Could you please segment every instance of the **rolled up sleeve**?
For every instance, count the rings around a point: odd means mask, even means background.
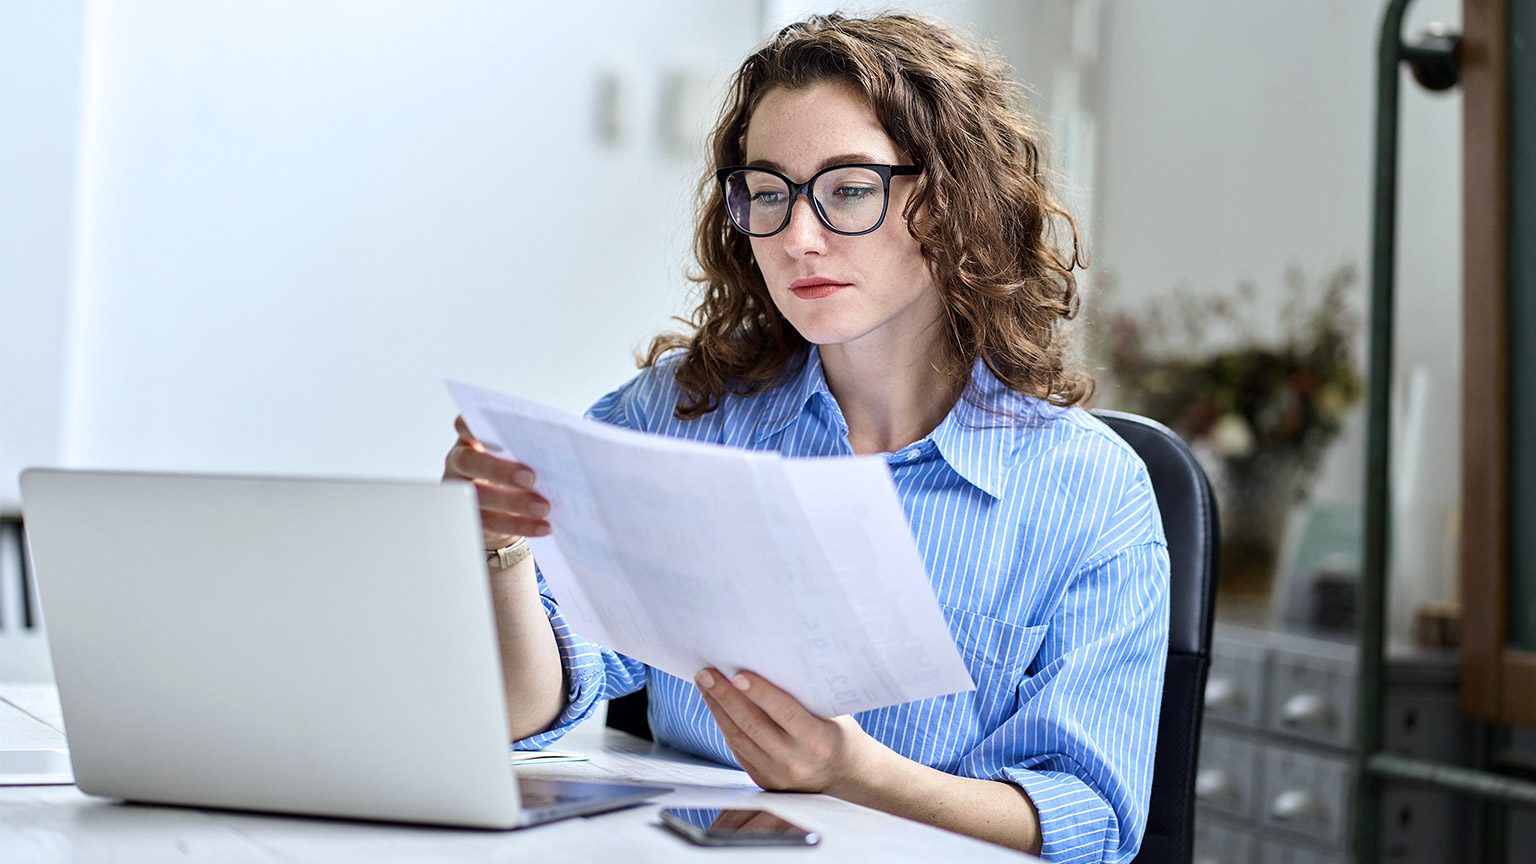
[[[1146,825],[1167,648],[1168,556],[1162,541],[1137,545],[1085,568],[1054,615],[1040,651],[1020,685],[1020,710],[989,737],[989,744],[1027,754],[994,777],[1023,787],[1040,814],[1043,859],[1053,862],[1121,862],[1136,854]]]
[[[643,687],[646,680],[646,666],[641,662],[604,648],[579,636],[572,631],[541,572],[538,577],[540,595],[554,632],[566,682],[566,705],[552,726],[543,732],[512,743],[511,748],[517,750],[535,750],[542,749],[557,741],[571,729],[590,717],[599,701],[627,694]]]

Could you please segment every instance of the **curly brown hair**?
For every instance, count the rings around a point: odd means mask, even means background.
[[[904,13],[854,19],[831,13],[787,26],[744,62],[735,75],[709,144],[713,162],[699,186],[694,245],[699,270],[689,277],[702,286],[702,300],[690,319],[679,319],[692,333],[664,333],[653,340],[641,366],[654,367],[663,356],[681,347],[689,350],[674,369],[681,392],[675,414],[687,420],[714,411],[727,391],[750,395],[780,380],[808,343],[777,310],[756,264],[748,237],[731,226],[713,170],[743,163],[748,122],[764,95],[776,87],[803,89],[828,80],[850,84],[867,97],[887,135],[923,169],[902,214],[929,265],[945,311],[947,339],[936,369],[960,391],[979,357],[1008,388],[1067,407],[1087,401],[1094,385],[1088,373],[1069,367],[1060,323],[1075,317],[1079,302],[1073,270],[1087,265],[1075,220],[1050,192],[1041,135],[1024,110],[1020,88],[1005,63],[942,22]]]

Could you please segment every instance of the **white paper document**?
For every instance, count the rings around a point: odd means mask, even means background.
[[[808,710],[826,717],[975,689],[936,599],[884,460],[876,456],[799,459],[636,432],[573,416],[494,391],[446,382],[470,430],[489,450],[534,468],[538,490],[551,504],[552,536],[529,539],[537,562],[575,633],[686,680],[708,665],[730,674],[749,668],[796,697]]]

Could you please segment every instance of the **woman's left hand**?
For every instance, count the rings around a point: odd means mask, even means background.
[[[879,746],[848,714],[827,720],[811,714],[794,698],[756,674],[744,670],[729,680],[715,668],[703,669],[694,680],[739,763],[762,789],[836,794],[859,781],[872,746]]]
[[[825,720],[810,713],[796,699],[754,673],[743,671],[729,680],[713,667],[698,672],[694,680],[741,766],[763,789],[821,793],[1036,854],[1042,849],[1038,811],[1022,788],[1012,783],[951,775],[900,756],[868,735],[850,715]]]

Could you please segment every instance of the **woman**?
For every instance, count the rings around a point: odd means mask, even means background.
[[[1166,645],[1168,557],[1145,468],[1127,446],[1081,408],[1092,382],[1067,367],[1057,328],[1076,311],[1077,235],[1069,215],[1049,196],[1036,133],[1020,112],[1008,70],[935,20],[890,14],[866,20],[819,16],[783,30],[738,70],[712,141],[715,170],[704,184],[695,242],[704,292],[690,332],[655,339],[643,373],[590,409],[597,420],[651,432],[804,456],[884,454],[949,622],[978,690],[829,720],[815,717],[777,687],[748,670],[728,680],[714,668],[683,681],[572,636],[520,539],[550,533],[554,522],[530,468],[485,453],[461,422],[445,475],[472,480],[478,488],[495,592],[513,737],[520,747],[542,747],[589,714],[596,701],[647,686],[656,740],[746,770],[763,788],[822,792],[1060,860],[1124,860],[1134,855],[1144,828]]]

